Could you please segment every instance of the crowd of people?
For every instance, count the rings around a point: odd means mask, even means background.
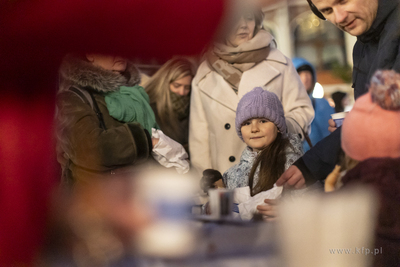
[[[115,178],[125,179],[145,169],[175,168],[178,176],[190,173],[198,179],[199,193],[218,186],[234,191],[232,212],[242,220],[252,220],[261,217],[267,222],[278,220],[279,199],[283,194],[295,201],[299,197],[317,192],[332,191],[358,184],[368,184],[376,190],[380,201],[375,237],[376,247],[383,247],[384,253],[375,258],[375,266],[398,266],[400,262],[400,171],[398,167],[400,156],[400,3],[392,0],[349,0],[345,3],[328,0],[307,0],[312,10],[319,18],[328,20],[344,31],[357,37],[353,53],[353,84],[356,101],[354,107],[346,117],[341,128],[329,116],[336,111],[325,100],[312,98],[312,92],[317,79],[315,68],[306,59],[298,58],[290,59],[277,49],[275,38],[263,27],[264,13],[253,7],[243,8],[233,17],[230,26],[204,51],[201,63],[184,56],[170,58],[149,80],[142,84],[140,71],[127,57],[109,53],[81,52],[64,55],[59,72],[59,83],[56,99],[56,142],[57,160],[61,166],[60,180],[63,187],[72,193]]]

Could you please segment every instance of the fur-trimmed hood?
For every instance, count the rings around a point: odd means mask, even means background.
[[[67,55],[62,62],[60,69],[60,85],[59,92],[66,90],[71,86],[75,85],[79,87],[86,87],[88,86],[99,92],[108,92],[117,91],[120,86],[133,86],[140,83],[140,73],[133,63],[129,61],[128,62],[126,70],[123,75],[116,72],[109,71],[96,66],[83,59],[73,55]]]

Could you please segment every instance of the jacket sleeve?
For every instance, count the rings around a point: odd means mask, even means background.
[[[191,163],[193,167],[200,176],[203,170],[211,168],[211,162],[210,149],[208,124],[206,116],[202,102],[201,97],[200,89],[195,77],[192,85],[189,127],[189,145],[190,157]]]
[[[294,164],[295,160],[296,161],[304,154],[302,146],[302,143],[298,135],[294,134],[289,134],[289,141],[291,145],[286,150],[286,155],[285,170],[287,170],[290,166]]]
[[[282,74],[285,75],[284,80],[282,91],[282,100],[281,100],[285,114],[286,122],[289,133],[300,134],[302,141],[304,138],[302,128],[306,133],[310,124],[314,117],[314,112],[311,101],[291,61],[288,58],[288,63],[287,67]]]
[[[331,114],[335,113],[334,108],[331,107],[326,99],[322,98],[323,99],[314,99],[316,100],[315,105],[315,123],[312,124],[312,128],[315,124],[315,129],[311,128],[311,132],[310,138],[314,145],[319,141],[324,138],[330,134],[329,129],[328,131],[329,124],[328,122],[331,117]],[[311,133],[315,131],[315,134]]]
[[[307,185],[311,185],[318,180],[324,180],[327,176],[334,168],[338,161],[341,150],[341,127],[340,127],[328,136],[319,142],[312,148],[308,151],[298,160],[293,164],[298,167],[302,173],[305,179]]]
[[[138,123],[130,123],[126,124],[120,123],[114,127],[109,127],[105,130],[100,127],[98,118],[90,105],[85,103],[76,95],[71,92],[64,92],[59,94],[57,102],[58,110],[58,139],[62,149],[75,165],[95,171],[102,171],[133,164],[144,159],[148,158],[151,151],[151,138],[148,132]],[[108,116],[108,114],[103,114],[103,116]]]

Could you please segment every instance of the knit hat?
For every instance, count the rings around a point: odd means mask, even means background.
[[[236,111],[236,118],[235,123],[238,136],[243,140],[241,129],[242,123],[249,119],[254,118],[266,118],[275,124],[280,132],[284,135],[286,135],[286,125],[283,108],[281,103],[276,94],[265,90],[260,87],[256,87],[251,91],[245,94],[239,102]]]
[[[394,71],[377,71],[372,78],[370,88],[368,93],[358,98],[353,108],[345,118],[342,127],[342,132],[341,145],[345,153],[352,158],[359,161],[374,157],[389,157],[393,158],[400,157],[400,75]]]

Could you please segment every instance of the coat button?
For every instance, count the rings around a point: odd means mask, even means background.
[[[229,159],[230,162],[234,162],[235,161],[235,157],[234,156],[230,156]]]
[[[229,130],[231,127],[232,126],[228,123],[226,123],[224,127],[225,127],[226,130]]]

